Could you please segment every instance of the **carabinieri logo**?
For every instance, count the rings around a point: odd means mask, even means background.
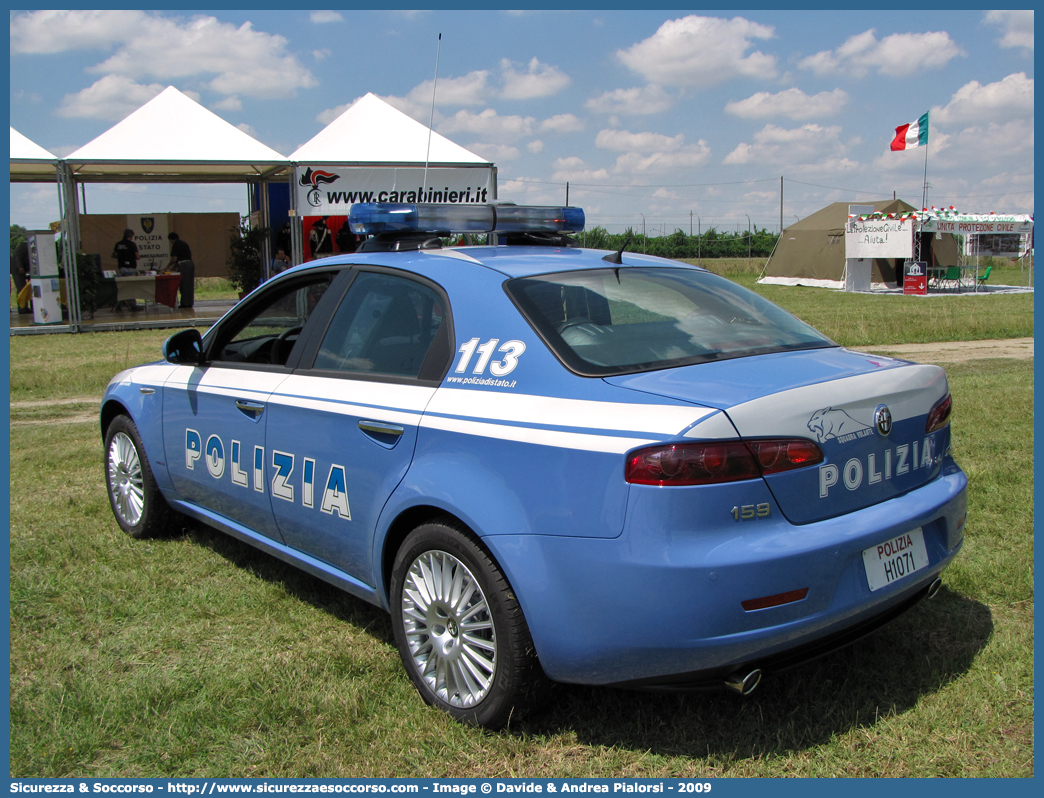
[[[321,170],[313,170],[310,166],[300,180],[300,186],[307,186],[311,184],[312,188],[307,195],[307,201],[314,207],[319,207],[322,203],[321,194],[319,188],[320,185],[332,183],[339,179],[339,175]]]

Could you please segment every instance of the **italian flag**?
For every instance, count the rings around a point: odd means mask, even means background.
[[[915,122],[901,125],[895,129],[895,136],[890,146],[891,151],[898,151],[910,149],[922,146],[927,146],[928,140],[929,115],[927,112]]]

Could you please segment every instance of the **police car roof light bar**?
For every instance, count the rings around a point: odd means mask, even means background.
[[[465,205],[376,203],[357,203],[351,207],[349,221],[352,232],[363,235],[437,233],[488,233],[541,232],[554,233],[577,232],[584,230],[585,219],[584,210],[575,207],[523,206],[508,204]]]

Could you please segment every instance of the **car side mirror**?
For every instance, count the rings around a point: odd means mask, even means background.
[[[170,363],[180,365],[201,365],[203,349],[201,333],[195,328],[189,328],[176,333],[165,341],[163,345],[163,355],[165,360]]]

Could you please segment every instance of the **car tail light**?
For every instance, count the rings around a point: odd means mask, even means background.
[[[769,474],[818,463],[823,460],[823,455],[817,444],[811,441],[803,439],[793,439],[791,440],[755,440],[748,443],[764,474]]]
[[[633,484],[669,486],[712,484],[744,480],[814,464],[822,461],[823,455],[816,443],[803,439],[766,439],[750,441],[724,441],[672,444],[644,448],[634,452],[626,459],[625,480]]]
[[[930,433],[935,431],[946,425],[949,421],[952,410],[952,395],[948,394],[934,405],[928,415],[925,432]]]

